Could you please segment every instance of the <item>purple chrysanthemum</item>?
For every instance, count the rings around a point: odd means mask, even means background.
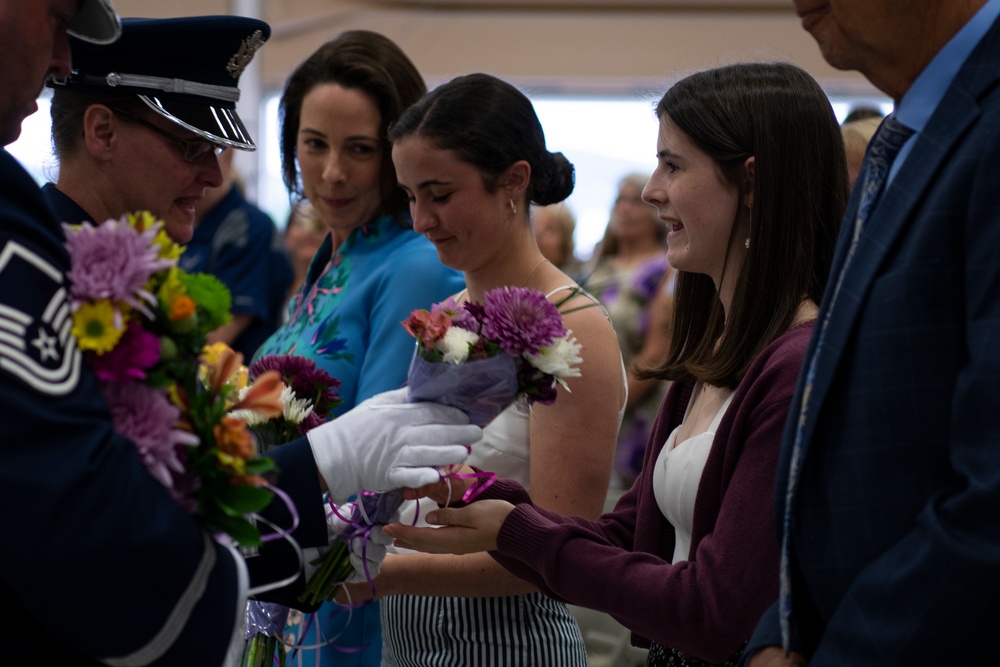
[[[518,377],[519,389],[526,397],[530,404],[539,403],[545,405],[553,404],[557,396],[557,381],[552,376],[533,369],[529,364],[525,363],[522,367]]]
[[[267,372],[273,370],[278,372],[286,383],[292,378],[313,372],[316,368],[315,363],[309,358],[295,355],[273,354],[263,356],[253,361],[248,368],[250,378],[255,379]]]
[[[515,287],[503,287],[485,293],[483,336],[494,341],[505,351],[519,356],[523,354],[538,354],[539,347],[548,345],[566,333],[561,316],[556,306],[548,301],[543,293],[531,289]]]
[[[137,321],[131,320],[118,343],[113,349],[102,355],[89,355],[88,363],[99,379],[107,382],[124,383],[145,379],[147,370],[156,364],[160,357],[160,339],[155,335],[143,329]]]
[[[468,311],[466,306],[459,305],[452,296],[444,301],[431,306],[431,313],[436,313],[441,312],[447,315],[452,321],[452,325],[470,331],[477,333],[479,328],[477,319]]]
[[[193,434],[175,427],[180,414],[179,410],[169,402],[162,392],[140,383],[125,385],[110,383],[101,383],[101,390],[109,405],[114,429],[134,442],[141,460],[152,475],[166,487],[173,489],[173,474],[184,473],[183,457],[179,447],[198,444],[198,438]]]
[[[313,360],[302,356],[284,354],[264,355],[250,364],[248,371],[251,379],[255,379],[269,370],[276,370],[281,376],[283,381],[290,387],[297,398],[304,398],[313,401],[314,408],[322,417],[342,402],[337,390],[341,385],[339,380],[331,376],[324,370],[318,367]]]
[[[325,423],[328,420],[313,410],[298,424],[297,429],[299,434],[304,436],[311,430]]]
[[[123,302],[152,317],[145,303],[155,303],[155,297],[144,289],[150,277],[157,272],[175,265],[176,261],[160,257],[158,248],[154,241],[160,225],[153,225],[142,232],[136,230],[124,218],[120,220],[109,220],[96,227],[86,222],[79,226],[64,225],[66,232],[66,246],[71,257],[71,269],[67,272],[74,304],[89,300],[94,301],[108,299],[114,302]]]
[[[465,310],[473,319],[476,324],[475,326],[484,321],[486,317],[483,304],[473,301],[469,301],[464,304]],[[474,332],[479,333],[476,329],[473,329]]]

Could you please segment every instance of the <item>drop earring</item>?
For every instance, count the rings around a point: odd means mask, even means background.
[[[517,209],[515,201],[511,198],[509,201],[510,207],[514,216],[517,214]]]
[[[749,249],[750,244],[750,240],[749,233],[745,241],[745,249]],[[747,201],[747,207],[752,210],[752,197],[749,197]]]

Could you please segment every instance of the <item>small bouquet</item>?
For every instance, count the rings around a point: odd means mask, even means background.
[[[579,376],[580,346],[565,327],[557,304],[550,303],[542,292],[525,288],[503,287],[484,293],[484,303],[468,302],[460,306],[452,299],[434,305],[430,310],[415,310],[402,326],[419,341],[409,372],[408,384],[411,401],[428,400],[460,408],[477,425],[484,426],[521,395],[530,403],[552,404],[559,384],[569,391],[566,379]]]
[[[259,412],[252,408],[241,407],[238,402],[229,415],[244,420],[264,451],[304,436],[310,430],[332,418],[332,411],[343,402],[337,391],[340,387],[340,382],[307,358],[293,355],[267,355],[259,358],[243,371],[250,381],[271,375],[278,378],[281,385],[279,398],[280,410],[276,412]],[[246,642],[241,663],[247,667],[272,664],[285,665],[287,652],[283,636],[290,609],[282,605],[251,600],[247,603],[244,638]],[[350,570],[349,555],[345,552],[341,558],[332,558],[331,569],[345,561]],[[239,388],[238,397],[243,399],[250,388]],[[337,551],[334,547],[327,554]]]
[[[258,455],[244,421],[225,415],[232,402],[222,378],[229,372],[220,364],[208,365],[199,373],[199,360],[208,334],[229,319],[230,295],[225,286],[209,274],[188,274],[176,266],[183,248],[172,242],[163,231],[163,223],[144,211],[100,224],[64,225],[71,264],[69,275],[73,334],[109,405],[115,430],[132,440],[149,472],[189,511],[198,515],[212,531],[230,536],[240,546],[258,545],[261,536],[249,517],[270,503],[272,494],[261,475],[273,469],[273,461]],[[269,377],[245,393],[242,404],[267,411],[274,401]]]
[[[245,420],[249,428],[265,451],[272,447],[284,444],[304,436],[311,430],[332,418],[332,411],[343,403],[337,391],[340,387],[340,382],[321,369],[309,358],[290,355],[265,355],[253,362],[247,370],[250,380],[257,380],[270,372],[276,374],[283,383],[280,396],[281,413],[276,415],[262,414],[253,410],[237,410],[230,413]],[[240,389],[240,398],[244,396],[247,389]]]
[[[475,425],[485,426],[522,395],[530,403],[552,404],[560,384],[568,391],[566,379],[579,376],[580,346],[564,326],[558,304],[550,303],[543,293],[536,290],[504,287],[486,292],[484,303],[470,302],[458,305],[453,298],[414,312],[401,324],[418,342],[408,375],[410,401],[431,401],[461,409]],[[378,494],[362,493],[365,505],[373,505],[376,511],[356,514],[351,522],[361,533],[392,521],[402,503],[402,492],[397,490]],[[343,578],[331,577],[310,582],[311,601],[332,598]],[[482,473],[488,480],[479,486],[480,491],[490,483],[493,473]],[[474,497],[470,489],[464,500]]]

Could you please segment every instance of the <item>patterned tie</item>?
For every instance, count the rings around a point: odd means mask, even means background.
[[[890,115],[882,123],[873,139],[865,161],[865,168],[861,196],[855,220],[853,237],[843,266],[836,282],[832,296],[820,329],[818,341],[808,367],[805,387],[802,397],[789,470],[789,476],[785,497],[780,568],[780,621],[783,647],[787,653],[790,649],[791,588],[790,535],[793,523],[792,508],[798,486],[803,445],[803,431],[810,408],[811,393],[820,356],[822,352],[829,323],[844,277],[851,263],[863,228],[883,188],[892,163],[905,141],[913,134],[913,130],[905,126]]]

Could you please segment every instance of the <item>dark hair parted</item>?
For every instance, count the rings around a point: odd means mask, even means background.
[[[653,374],[668,379],[695,378],[708,384],[735,388],[760,351],[790,327],[804,297],[819,303],[829,274],[837,232],[849,194],[845,155],[841,132],[827,96],[814,79],[798,67],[784,63],[748,63],[722,67],[694,74],[673,85],[658,103],[656,113],[661,122],[668,119],[715,162],[724,180],[739,191],[740,203],[751,197],[749,246],[738,275],[728,321],[710,276],[679,271],[675,291],[675,309],[671,345],[667,360]],[[755,157],[752,192],[746,192],[745,160]]]
[[[407,211],[408,205],[405,195],[398,187],[388,145],[387,132],[389,126],[398,119],[401,113],[426,93],[426,85],[413,63],[394,42],[378,33],[362,30],[351,30],[343,33],[320,47],[294,70],[287,81],[279,103],[280,130],[280,146],[283,180],[294,202],[304,197],[297,162],[296,150],[303,100],[316,85],[336,84],[344,88],[361,90],[373,100],[381,115],[380,132],[384,147],[380,170],[381,212],[397,215]]]
[[[543,130],[530,100],[514,86],[490,75],[477,73],[456,78],[436,88],[415,105],[407,110],[390,130],[389,137],[393,143],[412,135],[427,139],[440,149],[454,151],[461,160],[475,166],[482,172],[487,191],[496,191],[499,176],[515,162],[523,160],[530,164],[531,174],[524,204],[533,202],[543,206],[564,201],[574,188],[574,168],[562,153],[552,153],[547,150]]]

